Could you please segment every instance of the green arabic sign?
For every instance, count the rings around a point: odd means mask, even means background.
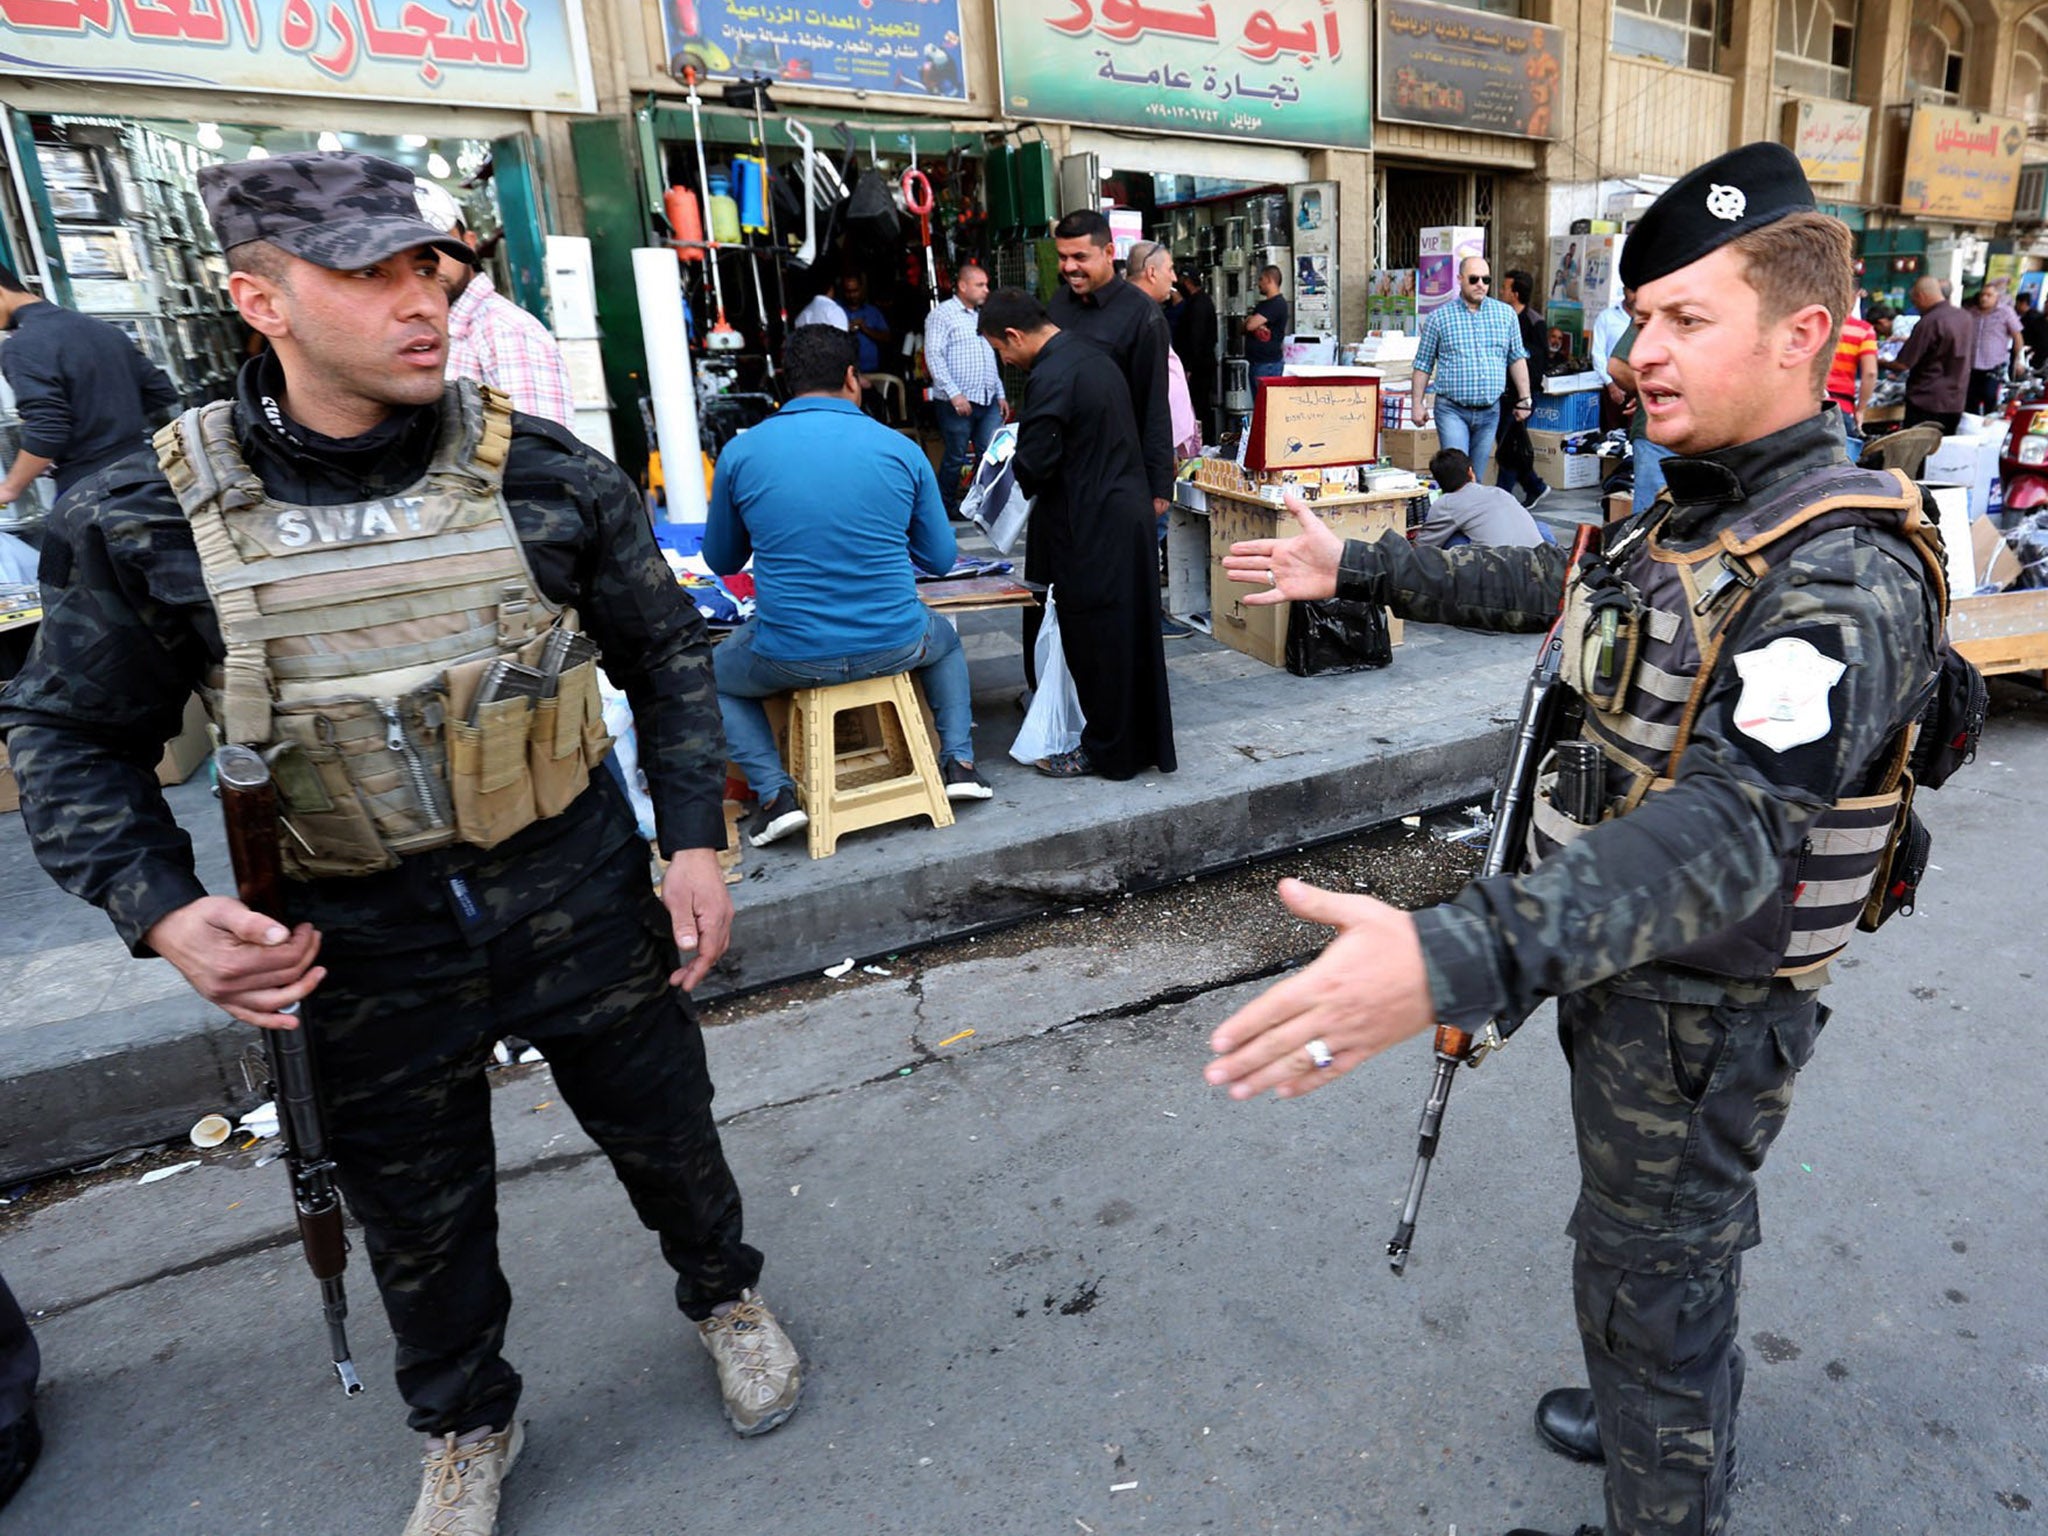
[[[1370,84],[1364,7],[1332,0],[1211,0],[1199,5],[1151,5],[1132,0],[997,0],[1003,93],[1009,113],[1039,119],[1267,142],[1365,148],[1371,144]]]

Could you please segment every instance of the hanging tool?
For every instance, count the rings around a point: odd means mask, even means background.
[[[784,120],[785,130],[803,152],[803,171],[805,218],[804,238],[799,250],[788,259],[799,268],[808,268],[815,261],[817,241],[815,224],[818,188],[817,182],[818,160],[814,137],[806,125],[791,117]],[[778,263],[778,281],[781,268]]]
[[[906,209],[918,217],[922,244],[924,273],[930,302],[935,306],[940,302],[935,261],[931,240],[930,215],[935,205],[930,179],[913,165],[901,177],[901,189]]]
[[[699,193],[702,200],[702,221],[709,252],[708,266],[711,274],[716,319],[705,339],[706,348],[713,351],[738,351],[744,346],[744,338],[728,322],[725,311],[719,257],[719,246],[709,198],[710,182],[702,135],[699,97],[697,92],[698,68],[688,64],[683,72],[692,120],[699,175]]]
[[[751,205],[744,193],[740,199],[742,229],[749,234],[762,234],[775,273],[777,293],[777,314],[781,328],[778,335],[786,336],[788,327],[787,297],[782,268],[784,248],[774,235],[772,205],[764,114],[770,105],[768,79],[757,74],[744,81],[727,84],[723,94],[726,105],[753,112],[754,154],[734,159],[735,178],[744,185],[749,178],[757,191]],[[767,311],[756,252],[754,282],[762,319],[762,329],[771,355],[770,374],[777,337],[768,335]],[[746,178],[741,178],[742,167],[751,167]],[[807,202],[807,227],[811,216]]]

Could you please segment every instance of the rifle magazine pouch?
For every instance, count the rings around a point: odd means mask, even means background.
[[[610,749],[611,739],[604,732],[596,662],[592,659],[562,671],[554,696],[537,701],[530,726],[528,752],[537,813],[544,818],[561,813],[588,787],[590,772]]]
[[[486,848],[495,846],[537,819],[533,781],[528,762],[528,744],[534,700],[522,695],[510,695],[475,706],[476,724],[469,723],[472,706],[492,659],[488,658],[451,667],[446,676],[448,773],[458,835],[463,842]]]

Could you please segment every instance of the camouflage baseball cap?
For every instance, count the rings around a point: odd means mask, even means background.
[[[205,167],[197,175],[208,217],[224,250],[256,240],[268,240],[297,257],[336,271],[350,271],[427,244],[473,264],[476,259],[466,243],[422,219],[415,198],[415,174],[394,162],[363,154],[304,152]]]

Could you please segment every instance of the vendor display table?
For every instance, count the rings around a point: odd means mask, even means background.
[[[1233,542],[1295,536],[1300,527],[1283,507],[1213,484],[1179,487],[1169,518],[1167,557],[1167,609],[1174,617],[1202,622],[1220,642],[1275,667],[1285,664],[1285,641],[1292,604],[1246,605],[1242,598],[1255,590],[1229,580],[1222,562]],[[1404,537],[1411,509],[1421,492],[1408,490],[1324,496],[1311,503],[1315,514],[1341,538],[1371,540],[1390,531]],[[1389,616],[1389,632],[1394,645],[1402,642],[1402,620]]]

